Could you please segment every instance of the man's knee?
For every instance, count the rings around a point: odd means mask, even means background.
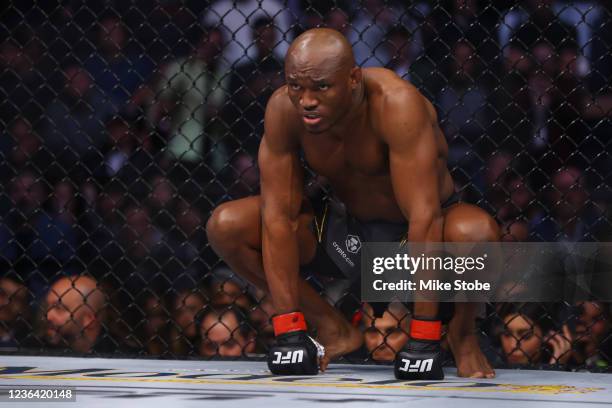
[[[450,208],[445,216],[444,229],[444,241],[449,242],[485,242],[498,241],[501,235],[499,226],[492,216],[479,207],[473,205],[461,203]]]
[[[236,207],[232,202],[226,202],[215,208],[206,224],[206,231],[208,239],[214,249],[218,251],[220,247],[236,242],[236,238],[240,236],[240,231],[245,227],[241,225],[241,218],[240,213]]]

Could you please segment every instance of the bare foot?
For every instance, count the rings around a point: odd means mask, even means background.
[[[467,331],[461,328],[455,329],[452,324],[449,324],[447,337],[449,347],[453,354],[457,368],[458,377],[481,378],[495,378],[495,372],[481,350],[478,341],[476,334],[472,331]]]
[[[343,322],[343,324],[325,327],[321,326],[318,329],[318,335],[317,339],[325,348],[325,355],[319,361],[319,366],[322,373],[326,370],[329,363],[333,358],[344,355],[353,351],[360,347],[363,342],[363,334],[356,328],[351,325],[347,322]]]

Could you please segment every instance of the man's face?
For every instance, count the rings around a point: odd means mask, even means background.
[[[7,324],[9,328],[12,328],[10,324],[16,321],[21,316],[27,317],[29,314],[29,306],[27,300],[28,293],[26,287],[7,278],[2,278],[0,281],[0,322]]]
[[[289,95],[292,103],[298,111],[301,117],[303,125],[309,133],[320,133],[328,130],[342,117],[347,113],[351,106],[352,100],[352,91],[351,82],[354,78],[354,70],[339,68],[333,68],[332,64],[324,62],[317,64],[305,63],[303,62],[288,64],[286,71],[286,78]]]
[[[251,352],[253,348],[253,343],[248,341],[240,329],[238,321],[233,313],[225,313],[220,317],[214,313],[209,313],[203,320],[200,327],[202,342],[200,349],[200,354],[206,356],[239,357],[244,352]]]
[[[275,28],[272,26],[265,26],[258,29],[255,34],[257,47],[259,51],[262,55],[266,55],[271,54],[275,46],[277,41]]]
[[[88,307],[85,303],[82,296],[77,289],[62,285],[52,287],[46,297],[47,309],[46,317],[47,321],[46,337],[49,343],[53,345],[66,344],[71,344],[80,337],[81,337],[84,329],[82,322],[82,318]]]
[[[407,319],[405,313],[401,316],[385,311],[382,317],[372,319],[367,317],[363,320],[366,328],[364,335],[364,340],[366,348],[371,354],[373,360],[380,361],[393,361],[397,352],[402,348],[409,338],[407,331]]]

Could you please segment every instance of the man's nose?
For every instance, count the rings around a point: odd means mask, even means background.
[[[318,101],[314,95],[310,92],[309,91],[305,91],[302,95],[300,102],[301,106],[306,110],[315,110],[318,105]]]

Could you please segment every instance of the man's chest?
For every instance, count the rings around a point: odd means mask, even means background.
[[[342,140],[325,134],[305,135],[302,139],[302,148],[306,161],[313,171],[332,180],[368,177],[378,177],[389,173],[388,154],[388,148],[375,133],[369,130],[359,130],[346,133],[346,135]]]

